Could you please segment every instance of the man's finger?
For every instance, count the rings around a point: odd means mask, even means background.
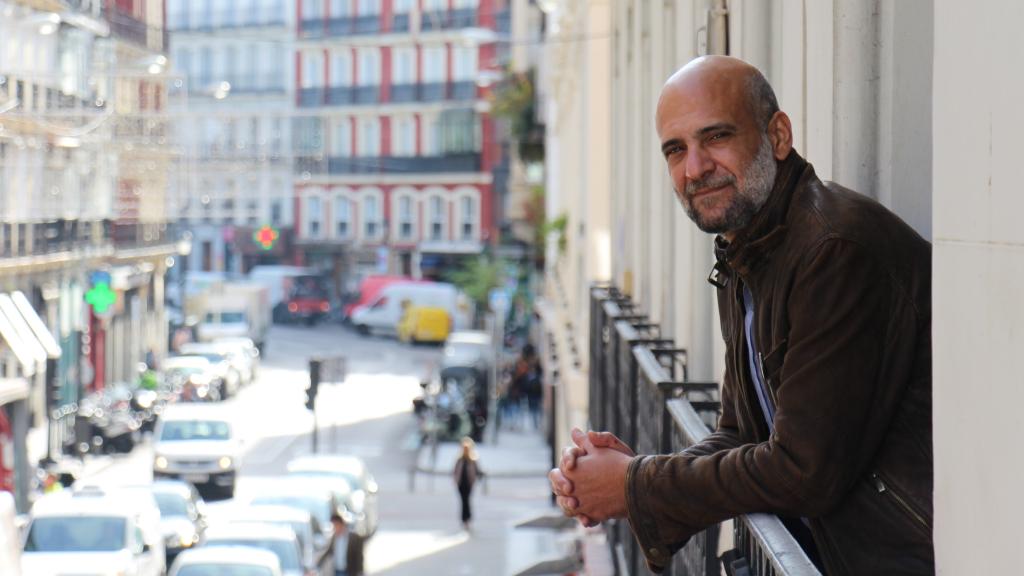
[[[556,497],[556,502],[559,507],[563,511],[564,515],[571,517],[576,515],[576,510],[578,507],[578,502],[575,498],[569,497]]]
[[[573,428],[571,432],[571,438],[576,445],[586,453],[588,453],[593,450],[594,446],[590,440],[589,435],[585,433],[578,428]]]
[[[610,448],[631,456],[635,455],[632,449],[613,434],[609,432],[602,432],[590,431],[587,436],[593,446],[598,447]]]
[[[556,468],[549,471],[548,478],[552,487],[552,491],[558,496],[567,496],[571,494],[573,490],[573,483],[563,475],[561,470]]]
[[[574,470],[576,461],[579,457],[584,456],[586,452],[575,446],[570,446],[563,450],[560,467],[565,471]]]

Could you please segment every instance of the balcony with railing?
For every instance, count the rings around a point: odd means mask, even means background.
[[[353,17],[338,17],[330,18],[327,22],[327,34],[331,37],[374,34],[380,33],[381,29],[381,18],[379,14],[368,15]]]
[[[447,82],[425,82],[420,85],[420,102],[432,102],[447,100]]]
[[[397,13],[392,16],[391,32],[406,32],[410,31],[410,25],[411,19],[409,13]]]
[[[113,251],[139,249],[174,245],[180,236],[175,225],[164,222],[120,222],[109,220],[87,220],[60,219],[30,223],[0,222],[0,269],[16,260],[46,257],[48,262],[56,261],[63,255],[66,260],[72,260],[107,255]]]
[[[455,81],[450,84],[450,100],[456,100],[460,101],[477,99],[477,87],[475,82],[471,80],[469,81]]]
[[[390,91],[390,101],[396,103],[403,103],[419,101],[420,88],[419,84],[412,83],[410,84],[392,84]]]
[[[650,321],[629,298],[612,286],[601,285],[592,287],[590,297],[590,325],[589,418],[591,428],[612,431],[639,453],[662,454],[677,452],[700,442],[714,427],[720,411],[718,383],[690,381],[688,372],[686,350],[676,347],[671,339],[661,336],[658,324]],[[757,576],[819,576],[818,572],[801,548],[776,516],[764,514],[749,514],[734,519],[732,560],[727,568],[727,573]],[[695,536],[674,556],[664,573],[676,576],[718,576],[722,568],[717,552],[720,526],[716,524]],[[619,574],[648,574],[642,553],[625,520],[607,523],[608,538]]]
[[[332,86],[327,89],[327,105],[348,105],[355,102],[355,89],[350,86]]]
[[[300,88],[298,92],[298,107],[316,107],[324,105],[325,88],[321,87],[310,87],[308,88]]]
[[[332,175],[393,174],[421,174],[444,173],[479,172],[481,164],[481,157],[479,153],[463,153],[434,156],[412,156],[408,157],[388,156],[365,156],[361,157],[333,156],[326,158],[326,163],[322,160],[312,158],[307,162],[299,162],[295,166],[299,172],[308,172],[312,174],[321,174],[325,172]]]
[[[112,37],[155,51],[162,52],[166,46],[166,30],[152,29],[152,35],[148,23],[114,7],[106,10],[106,17]]]
[[[472,27],[477,24],[477,10],[473,8],[462,8],[451,10],[444,10],[424,11],[421,16],[421,30],[427,32],[431,31],[448,30]]]
[[[326,29],[331,21],[326,21],[322,18],[303,18],[300,23],[299,38],[304,39],[320,39],[326,37]]]
[[[337,86],[302,88],[298,90],[297,101],[299,107],[378,105],[390,103],[398,104],[420,102],[462,101],[473,100],[478,98],[476,82],[466,80],[453,82],[406,83],[391,85],[388,102],[383,101],[381,85],[353,86]]]
[[[374,85],[358,86],[354,88],[354,99],[356,104],[377,104],[381,102],[381,95],[380,84]]]

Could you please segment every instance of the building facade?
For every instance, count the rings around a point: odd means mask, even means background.
[[[171,93],[166,82],[162,1],[142,0],[52,2],[0,1],[0,188],[0,307],[3,311],[0,369],[7,382],[25,381],[25,417],[2,416],[14,422],[14,450],[23,465],[15,473],[19,505],[24,507],[28,469],[24,434],[28,425],[47,430],[47,449],[32,457],[55,456],[74,448],[74,407],[83,394],[117,382],[128,382],[138,377],[137,364],[151,351],[158,358],[166,351],[167,331],[163,302],[164,276],[178,249],[176,231],[167,221],[166,188],[176,161],[166,144],[169,136],[166,109]],[[0,422],[0,443],[8,443]]]
[[[373,272],[393,272],[419,277],[437,277],[464,257],[479,254],[496,236],[492,169],[500,164],[502,152],[479,79],[501,68],[495,36],[508,31],[508,7],[498,0],[298,0],[295,57],[296,110],[292,130],[295,159],[294,215],[302,263],[331,272],[339,288],[353,288],[356,279]]]
[[[187,160],[184,171],[174,183],[174,199],[179,213],[192,233],[194,249],[188,260],[188,270],[244,275],[253,265],[287,263],[294,258],[290,248],[294,241],[292,164],[290,132],[294,90],[292,57],[295,19],[295,0],[262,0],[217,2],[206,0],[170,0],[167,5],[173,69],[181,76],[187,95],[176,114],[176,141]],[[266,243],[260,241],[260,230],[274,239]]]

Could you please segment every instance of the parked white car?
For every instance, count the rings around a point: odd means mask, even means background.
[[[198,487],[204,485],[218,489],[230,498],[234,495],[237,473],[240,468],[244,443],[224,406],[217,404],[171,404],[166,407],[154,431],[153,450],[154,454],[153,471],[154,479],[175,478],[188,482]]]
[[[323,532],[316,518],[306,510],[288,506],[262,505],[248,505],[237,507],[229,511],[224,519],[231,523],[261,523],[281,525],[289,527],[293,530],[298,538],[302,554],[303,564],[308,571],[327,574],[333,571],[333,555],[329,554],[332,543]]]
[[[239,574],[250,576],[282,576],[279,560],[275,554],[266,550],[245,546],[219,546],[215,547],[202,547],[185,551],[179,555],[172,566],[168,576],[221,576]]]
[[[166,569],[164,544],[159,529],[159,511],[151,496],[147,499],[128,494],[85,487],[46,495],[39,499],[32,508],[22,555],[22,573],[35,576],[122,574],[126,576],[162,576]]]
[[[297,536],[290,527],[268,524],[239,524],[232,524],[213,526],[208,530],[205,546],[210,548],[228,546],[246,546],[268,551],[275,554],[280,563],[282,576],[305,576],[306,572],[302,564],[301,552]]]

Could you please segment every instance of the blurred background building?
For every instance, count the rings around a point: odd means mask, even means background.
[[[69,448],[71,415],[82,392],[137,377],[137,365],[151,349],[157,354],[166,349],[167,323],[164,308],[164,276],[180,250],[178,231],[169,220],[166,199],[168,177],[176,167],[166,112],[170,99],[162,2],[137,0],[20,1],[0,1],[0,312],[0,370],[8,382],[29,384],[24,393],[0,394],[0,404],[14,399],[0,410],[0,481],[11,480],[21,501],[27,484],[23,438],[28,425],[49,427],[49,454]]]
[[[336,0],[325,2],[299,0],[295,55],[296,110],[292,129],[295,170],[294,206],[298,262],[333,272],[336,284],[351,287],[356,279],[372,272],[438,278],[462,259],[480,254],[485,245],[496,241],[494,169],[504,162],[496,124],[488,112],[486,79],[503,69],[496,39],[509,32],[509,7],[501,0],[350,1]]]
[[[188,260],[188,270],[242,275],[255,265],[289,263],[294,259],[291,249],[294,242],[292,164],[290,140],[294,95],[294,47],[295,0],[254,0],[247,2],[214,2],[207,0],[168,0],[167,7],[173,69],[182,76],[186,97],[178,101],[182,108],[176,111],[175,136],[188,161],[180,178],[175,179],[173,195],[178,212],[193,234],[194,250]]]

